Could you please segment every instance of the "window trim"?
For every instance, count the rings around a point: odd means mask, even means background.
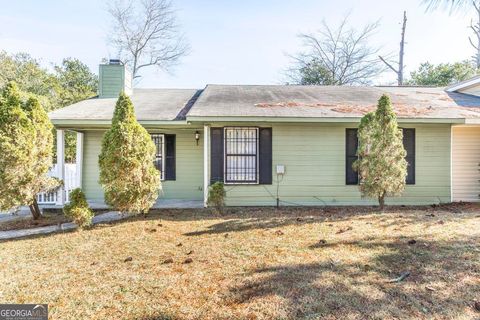
[[[228,126],[223,128],[223,180],[225,185],[258,185],[259,183],[259,127],[253,126]],[[230,129],[256,129],[256,145],[255,162],[256,166],[255,171],[255,181],[228,181],[227,178],[228,171],[227,170],[227,136],[226,132]],[[252,156],[254,155],[248,154],[241,154],[238,156]],[[233,156],[230,153],[229,156]]]
[[[162,163],[162,168],[160,172],[161,174],[161,178],[160,176],[161,181],[165,181],[165,177],[166,157],[166,145],[165,134],[161,133],[150,133],[151,139],[152,137],[152,141],[155,144],[154,140],[153,140],[154,136],[161,136],[162,138],[162,157],[161,155]],[[155,146],[155,160],[157,159],[156,144]],[[156,167],[154,168],[158,170]]]

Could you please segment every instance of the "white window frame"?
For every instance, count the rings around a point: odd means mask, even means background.
[[[250,126],[230,126],[228,127],[224,127],[223,143],[224,147],[223,149],[224,153],[223,155],[224,175],[224,184],[229,185],[258,185],[259,183],[259,139],[260,141],[259,132],[259,128]],[[227,130],[231,130],[234,129],[256,129],[256,156],[255,181],[227,181],[227,145],[226,140],[227,134]]]
[[[152,142],[154,137],[161,137],[162,139],[162,153],[161,157],[162,161],[161,176],[161,181],[164,181],[165,179],[165,169],[166,163],[165,158],[165,144],[166,146],[165,136],[164,134],[154,133],[150,133],[150,135],[152,139]],[[157,159],[157,155],[156,144],[155,147],[155,160]]]

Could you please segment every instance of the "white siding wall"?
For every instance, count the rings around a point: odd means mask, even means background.
[[[466,126],[457,126],[452,128],[452,191],[453,201],[458,201],[479,202],[480,186],[480,173],[479,169],[480,157],[480,127]]]

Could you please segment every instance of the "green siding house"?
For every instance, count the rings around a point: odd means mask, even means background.
[[[132,89],[130,75],[122,64],[115,61],[100,66],[99,96],[52,112],[49,115],[57,130],[57,165],[62,179],[64,160],[64,131],[77,131],[77,183],[85,192],[90,204],[103,206],[103,192],[99,182],[98,157],[104,132],[109,128],[118,92],[123,90],[131,95],[138,121],[150,132],[157,147],[155,163],[162,176],[162,190],[157,203],[158,207],[199,207],[204,205],[209,185],[216,181],[223,181],[226,186],[228,206],[285,206],[362,205],[373,204],[372,200],[362,198],[357,186],[358,178],[351,168],[357,148],[356,130],[362,115],[375,109],[377,101],[383,93],[391,97],[400,125],[404,131],[404,145],[407,151],[408,171],[407,186],[403,196],[386,199],[389,204],[430,204],[457,201],[477,201],[480,190],[478,165],[480,161],[480,95],[480,78],[475,78],[448,88],[413,87],[296,86],[284,85],[209,85],[202,89]],[[63,204],[65,197],[64,193],[57,202]]]

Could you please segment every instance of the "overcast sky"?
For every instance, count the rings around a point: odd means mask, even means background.
[[[367,23],[380,19],[381,26],[372,40],[373,44],[381,46],[384,53],[397,53],[403,9],[407,11],[408,18],[405,61],[408,73],[424,61],[436,63],[457,61],[469,58],[474,53],[468,43],[470,14],[449,15],[447,11],[426,12],[420,0],[387,1],[383,0],[246,0],[238,1],[222,0],[174,0],[182,28],[192,48],[190,55],[184,58],[170,75],[151,69],[144,76],[138,87],[160,87],[203,88],[207,83],[238,84],[279,84],[285,81],[283,73],[290,60],[285,54],[298,52],[301,48],[297,33],[316,31],[324,18],[329,24],[336,25],[346,13],[351,12],[351,26],[360,28]],[[98,65],[102,58],[114,58],[115,50],[109,49],[106,36],[110,30],[110,21],[106,10],[106,2],[102,0],[20,0],[16,1],[0,0],[0,49],[9,52],[27,52],[39,59],[47,66],[52,62],[59,63],[65,57],[77,57],[98,74]],[[375,82],[386,84],[395,82],[395,74],[387,73]]]

